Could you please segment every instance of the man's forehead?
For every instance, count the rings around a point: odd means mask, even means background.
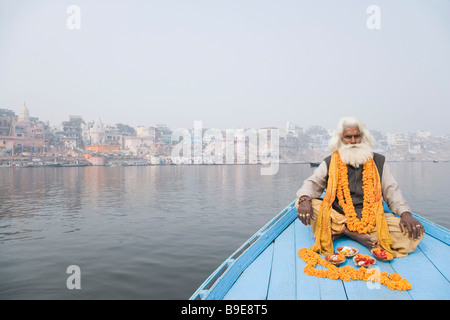
[[[347,133],[352,132],[360,132],[359,128],[357,127],[347,127],[345,128],[344,129],[344,133],[347,132]]]

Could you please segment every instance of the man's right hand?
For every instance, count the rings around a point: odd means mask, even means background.
[[[298,211],[297,215],[300,221],[305,225],[309,225],[311,224],[311,220],[314,220],[313,214],[313,210],[311,200],[308,196],[302,196],[297,200],[298,202]]]

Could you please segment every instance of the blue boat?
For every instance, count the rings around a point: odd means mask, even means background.
[[[392,290],[378,283],[354,280],[347,281],[309,276],[304,273],[305,262],[298,256],[299,249],[313,246],[314,239],[311,228],[303,225],[297,218],[297,210],[293,201],[255,234],[218,267],[194,293],[189,300],[360,300],[450,300],[450,230],[434,223],[415,214],[412,215],[420,221],[425,228],[426,234],[414,252],[405,257],[385,262],[377,261],[373,267],[390,274],[394,272],[398,273],[412,285],[412,289],[404,291]],[[334,247],[349,246],[357,248],[361,254],[371,255],[369,250],[357,242],[343,236],[334,242]],[[351,258],[339,267],[348,265],[355,266]],[[385,211],[390,212],[386,204]]]

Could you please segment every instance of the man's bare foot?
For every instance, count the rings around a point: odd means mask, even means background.
[[[371,236],[367,234],[361,234],[357,232],[353,232],[348,230],[349,229],[345,229],[343,233],[345,235],[356,241],[357,241],[369,249],[376,247],[377,243],[375,239]]]

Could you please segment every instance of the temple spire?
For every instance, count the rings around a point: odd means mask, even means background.
[[[18,122],[30,123],[30,121],[29,112],[25,102],[24,101],[24,105],[18,117]]]

